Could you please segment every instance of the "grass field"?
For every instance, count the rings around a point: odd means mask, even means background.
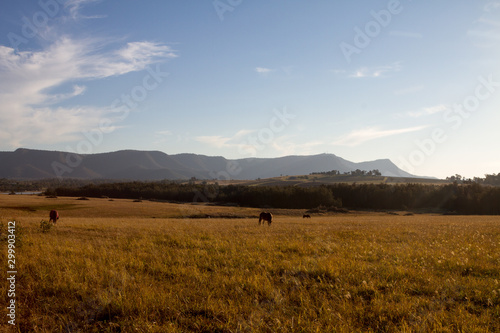
[[[126,200],[59,198],[51,199],[35,196],[2,196],[0,202],[2,279],[6,282],[7,244],[5,237],[8,221],[16,219],[16,325],[13,329],[7,322],[8,284],[0,284],[2,304],[0,329],[22,332],[500,332],[500,216],[485,216],[391,215],[380,213],[355,213],[302,218],[303,211],[277,210],[272,226],[258,226],[257,218],[259,210],[248,208],[189,205]],[[59,210],[62,217],[50,231],[42,232],[40,225],[53,207]]]
[[[396,177],[374,176],[338,175],[318,174],[314,174],[312,175],[284,176],[276,177],[252,180],[231,180],[227,181],[223,180],[214,180],[212,181],[200,180],[196,182],[199,184],[207,183],[211,184],[218,183],[221,185],[234,185],[257,186],[299,186],[303,187],[325,185],[329,185],[341,183],[348,184],[386,184],[390,185],[401,184],[408,184],[437,185],[452,184],[452,181],[430,178],[418,178]]]

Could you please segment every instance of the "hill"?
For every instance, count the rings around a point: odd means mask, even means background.
[[[416,177],[398,168],[388,159],[383,159],[372,161],[357,163],[346,160],[333,154],[323,154],[307,156],[288,156],[276,158],[257,158],[229,159],[219,156],[209,156],[193,154],[185,154],[169,155],[159,151],[149,151],[127,150],[106,153],[79,155],[67,152],[36,150],[20,148],[12,152],[0,152],[0,178],[32,180],[51,178],[104,179],[138,180],[187,179],[194,177],[200,179],[245,180],[276,177],[286,175],[290,176],[337,170],[342,173],[358,169],[363,170],[379,170],[382,176],[395,177]]]
[[[323,174],[315,174],[311,175],[284,176],[242,181],[237,182],[233,181],[230,183],[234,184],[252,186],[293,186],[306,187],[344,183],[351,184],[389,184],[389,185],[410,183],[414,184],[433,185],[438,185],[451,184],[452,182],[445,180],[431,178],[409,177],[397,177],[375,176],[360,176],[348,174],[333,175]]]

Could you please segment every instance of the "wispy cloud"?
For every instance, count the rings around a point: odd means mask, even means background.
[[[466,33],[469,37],[476,38],[482,42],[484,43],[476,43],[476,45],[481,46],[490,46],[494,44],[496,42],[500,41],[500,36],[497,31],[491,30],[470,30]],[[499,24],[500,26],[500,21]]]
[[[102,41],[95,39],[76,40],[69,37],[62,37],[42,50],[17,52],[12,48],[0,45],[0,106],[0,123],[4,132],[3,141],[13,148],[31,143],[46,143],[63,142],[75,139],[78,133],[98,126],[100,119],[111,110],[107,108],[81,105],[72,107],[59,107],[55,104],[85,93],[86,87],[81,84],[73,84],[72,92],[53,94],[49,92],[71,82],[93,80],[116,76],[145,69],[148,65],[175,57],[175,52],[165,45],[148,41],[132,42],[116,50],[102,52]]]
[[[239,131],[232,136],[212,135],[214,136],[200,136],[193,138],[198,142],[223,150],[230,150],[239,154],[243,157],[252,156],[256,156],[263,153],[268,155],[271,151],[273,155],[306,154],[312,152],[316,146],[324,145],[324,142],[316,140],[303,143],[296,143],[295,136],[291,135],[277,135],[268,142],[263,142],[259,137],[256,130],[250,130],[244,129]]]
[[[243,129],[236,133],[232,136],[228,137],[219,135],[211,136],[199,136],[195,137],[195,141],[206,144],[210,146],[215,147],[221,149],[235,149],[233,148],[243,149],[247,150],[250,146],[245,139],[245,137],[256,131]]]
[[[294,155],[298,154],[303,155],[307,155],[315,152],[315,148],[319,146],[324,145],[324,141],[317,140],[300,143],[295,143],[295,136],[289,136],[283,135],[272,142],[272,148],[282,156],[287,155]]]
[[[65,4],[64,2],[64,6],[69,12],[69,17],[74,20],[85,19],[91,19],[104,18],[107,16],[103,15],[91,15],[93,16],[85,15],[81,14],[81,10],[84,6],[89,4],[92,3],[100,2],[102,0],[66,0]]]
[[[81,95],[86,91],[86,87],[85,86],[77,85],[73,85],[73,89],[71,92],[51,95],[47,95],[45,103],[49,105],[52,104],[56,104],[65,100]]]
[[[202,143],[221,149],[222,148],[231,148],[236,147],[239,145],[231,143],[232,139],[228,137],[218,136],[219,135],[215,136],[199,136],[195,137],[195,140]]]
[[[408,116],[416,118],[424,116],[433,115],[437,113],[443,112],[449,109],[449,106],[448,106],[444,104],[438,104],[438,105],[427,107],[425,107],[419,110],[415,111],[409,111],[406,113]]]
[[[467,30],[467,35],[472,41],[475,46],[483,48],[488,48],[497,45],[500,40],[500,20],[498,20],[500,8],[500,1],[490,1],[483,7],[483,11],[481,17],[476,21],[474,26]]]
[[[350,78],[379,78],[386,77],[387,74],[400,71],[402,68],[401,62],[396,62],[389,65],[369,67],[360,67],[353,71],[349,71],[345,69],[338,69],[330,70],[333,74]]]
[[[354,78],[374,78],[385,77],[388,73],[400,71],[402,67],[400,62],[396,62],[396,63],[389,65],[373,67],[363,67],[356,70],[348,76]]]
[[[162,144],[169,141],[169,140],[173,140],[173,134],[171,131],[167,130],[162,130],[164,131],[158,131],[154,132],[154,139],[152,143],[158,145],[158,144]]]
[[[257,74],[263,77],[265,77],[272,73],[274,74],[272,75],[277,75],[289,77],[293,75],[294,70],[294,66],[282,66],[284,67],[273,68],[259,67],[255,67],[254,70]]]
[[[403,128],[401,129],[383,130],[376,128],[367,128],[353,131],[345,136],[341,137],[332,143],[332,145],[347,146],[356,146],[364,143],[369,141],[385,137],[393,136],[401,134],[413,132],[421,130],[428,126],[415,126],[417,127]]]
[[[495,10],[500,9],[500,1],[490,1],[484,6],[483,10],[486,12],[490,12]]]
[[[168,46],[161,43],[146,41],[131,42],[114,47],[121,39],[116,39],[112,42],[108,39],[96,37],[76,38],[67,34],[67,27],[76,21],[104,17],[99,15],[90,16],[82,14],[84,7],[102,0],[68,0],[59,8],[64,8],[60,15],[38,29],[38,33],[43,39],[42,47],[38,50],[18,51],[0,44],[0,140],[4,147],[14,148],[29,145],[67,142],[81,138],[82,132],[98,128],[104,116],[108,122],[116,119],[112,107],[99,107],[92,105],[70,105],[72,98],[84,94],[88,88],[83,83],[143,70],[150,65],[176,57],[176,53]],[[107,129],[112,130],[119,128],[116,124],[108,124]],[[66,100],[64,107],[59,103]]]
[[[258,74],[265,75],[269,74],[269,73],[274,71],[273,69],[261,67],[256,67],[255,70]]]
[[[156,135],[161,136],[170,136],[174,134],[172,132],[168,130],[163,130],[165,131],[159,131],[155,132]]]

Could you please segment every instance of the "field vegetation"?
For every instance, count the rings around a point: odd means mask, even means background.
[[[452,216],[394,213],[360,213],[312,215],[312,219],[302,219],[303,210],[270,210],[276,215],[271,226],[259,226],[257,208],[224,207],[201,204],[179,204],[122,199],[92,198],[78,201],[76,197],[48,198],[38,196],[0,195],[0,218],[2,229],[0,260],[7,263],[6,222],[15,219],[17,223],[17,314],[15,331],[20,332],[430,332],[500,332],[500,216]],[[58,209],[62,216],[55,226],[44,232],[39,222],[47,220],[50,209]],[[7,330],[6,307],[2,306],[0,328]],[[4,305],[7,301],[7,284],[2,282],[0,289]]]

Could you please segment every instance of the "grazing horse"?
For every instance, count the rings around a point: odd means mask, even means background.
[[[262,212],[259,217],[259,225],[261,224],[261,220],[263,225],[266,220],[268,222],[268,226],[270,226],[272,221],[272,213]]]
[[[53,221],[54,225],[59,218],[59,214],[58,211],[54,210],[51,210],[49,215],[50,219],[49,222],[51,222]]]
[[[311,218],[311,216],[307,214],[303,215],[303,218]]]

